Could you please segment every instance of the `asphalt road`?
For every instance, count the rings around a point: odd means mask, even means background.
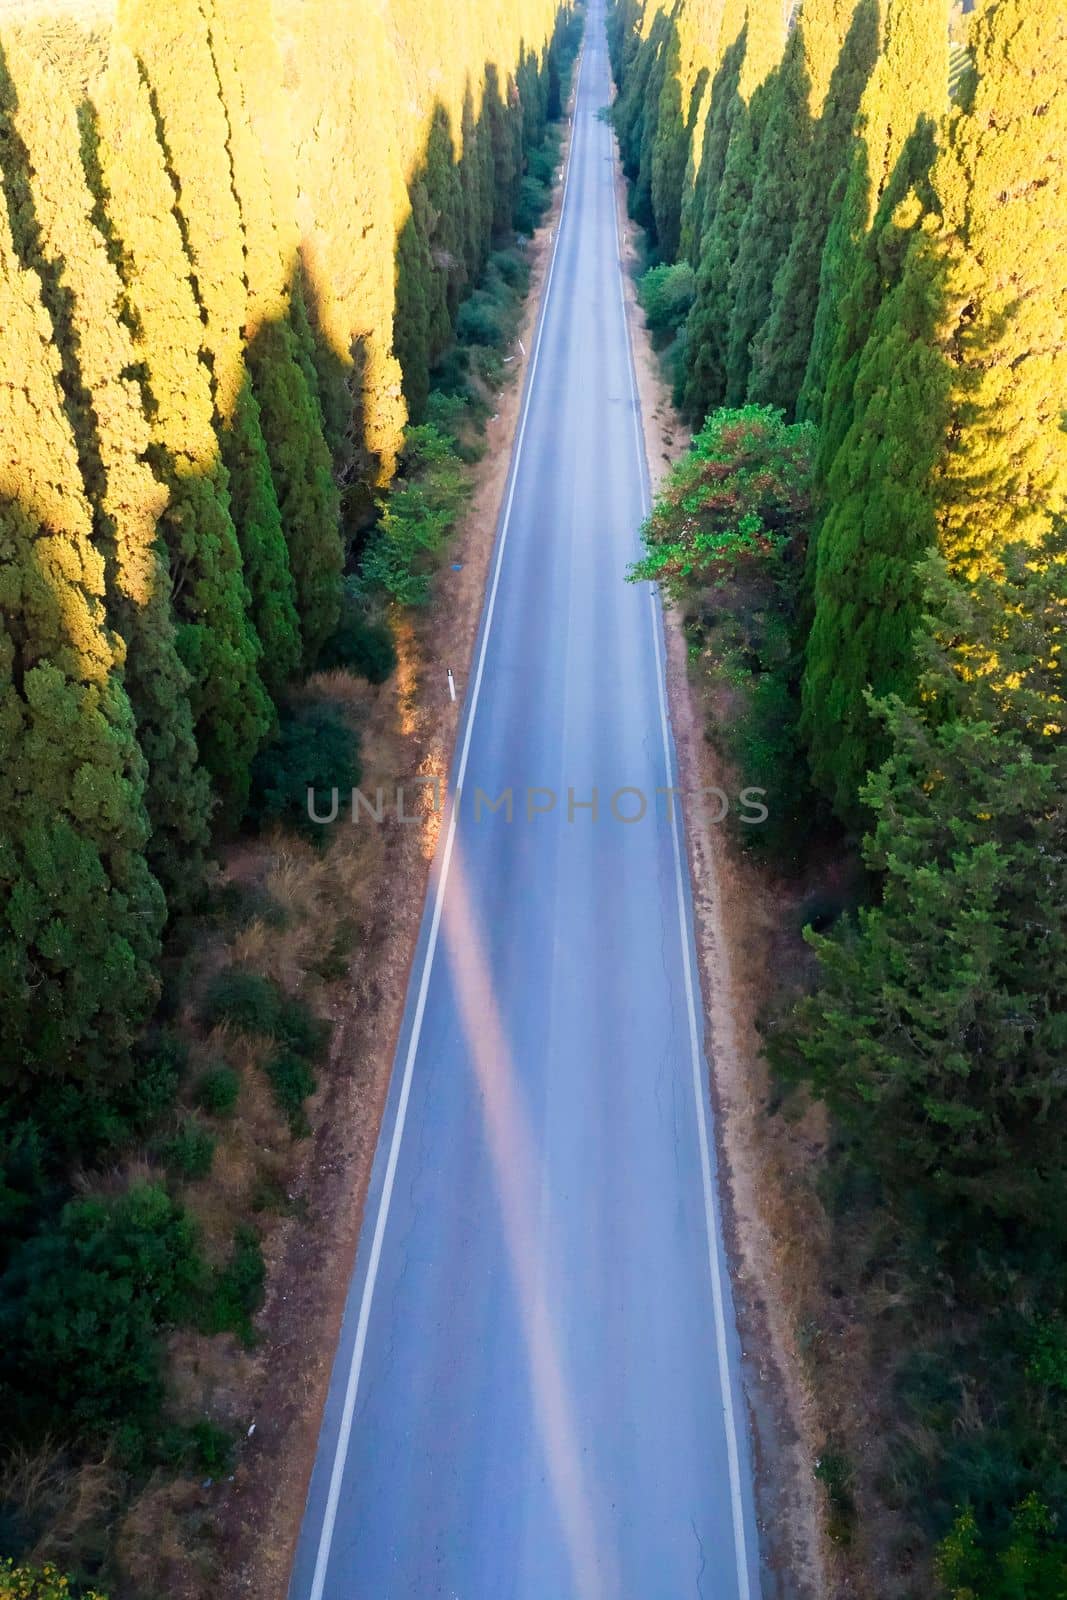
[[[443,824],[291,1588],[292,1600],[735,1600],[759,1593],[749,1442],[716,1192],[684,848],[668,794],[675,769],[664,704],[662,628],[652,591],[623,582],[648,496],[621,288],[611,132],[596,114],[611,96],[601,0],[591,2],[562,222],[530,370],[491,585],[457,748],[456,783]],[[477,804],[476,789],[493,799],[511,789],[513,814]]]

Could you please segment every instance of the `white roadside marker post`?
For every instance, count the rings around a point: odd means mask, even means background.
[[[456,700],[456,689],[452,670],[449,666],[446,670],[447,674],[447,679],[451,702]]]

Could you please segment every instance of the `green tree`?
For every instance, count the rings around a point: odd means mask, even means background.
[[[1067,1591],[1067,1545],[1056,1537],[1056,1521],[1038,1495],[1032,1494],[1015,1510],[1008,1538],[1000,1543],[983,1539],[973,1512],[968,1508],[961,1512],[952,1530],[938,1548],[937,1571],[946,1600],[1059,1600]]]
[[[809,157],[798,188],[795,220],[788,251],[775,273],[769,314],[763,326],[754,336],[753,360],[748,392],[751,400],[782,407],[788,416],[794,415],[809,356],[820,289],[821,261],[840,177],[852,152],[853,128],[861,96],[877,59],[879,32],[878,0],[860,0],[859,5],[835,5],[829,10],[830,36],[818,50],[810,43],[805,50],[813,68],[820,63],[825,74],[827,48],[837,57],[823,97],[813,75],[811,110],[816,120]],[[812,13],[801,18],[806,30],[814,30],[816,17]],[[841,43],[835,26],[849,29]]]
[[[204,347],[210,366],[218,437],[229,480],[230,502],[251,601],[251,617],[263,648],[261,674],[270,691],[278,695],[300,662],[301,642],[293,578],[257,402],[245,369],[242,344],[248,304],[244,237],[231,160],[231,134],[204,12],[196,0],[177,0],[161,8],[147,0],[119,0],[116,33],[137,58],[149,84],[163,148],[176,195],[175,211],[190,259],[192,284],[202,313]],[[339,603],[340,547],[335,530],[332,551],[337,603],[324,632],[334,624]]]
[[[1067,139],[1067,98],[1057,92],[1057,75],[1067,70],[1067,25],[1044,35],[1019,0],[1001,0],[975,20],[974,41],[977,74],[951,116],[932,174],[927,216],[910,237],[898,286],[882,302],[857,371],[854,420],[830,472],[827,516],[819,534],[814,581],[815,614],[807,650],[804,704],[814,774],[843,817],[855,817],[858,788],[885,748],[866,705],[866,691],[908,693],[913,670],[911,640],[920,607],[914,564],[936,544],[960,573],[996,572],[1002,551],[1012,542],[1041,540],[1067,496],[1067,438],[1062,427],[1062,396],[1067,377],[1061,262],[1067,242],[1064,146]],[[920,203],[913,195],[901,205],[916,215]]]
[[[15,254],[5,206],[0,206],[0,324],[5,330],[5,383],[0,386],[0,810],[0,1008],[5,1018],[0,1054],[0,1078],[22,1088],[36,1075],[92,1077],[120,1059],[157,996],[155,969],[164,914],[163,896],[143,857],[149,826],[144,808],[145,769],[123,683],[121,645],[106,626],[104,562],[92,544],[92,521],[60,385],[60,361],[37,274],[23,267]]]
[[[807,1079],[841,1119],[892,1195],[918,1195],[950,1217],[988,1215],[1061,1231],[1067,1223],[1067,1137],[1061,1064],[1067,1040],[1067,934],[1061,909],[1067,884],[1067,749],[1062,665],[1067,611],[1067,538],[1057,529],[1043,548],[1006,554],[1007,573],[967,584],[951,578],[940,556],[925,567],[930,631],[921,636],[922,673],[915,702],[893,696],[880,708],[888,727],[891,754],[865,791],[874,819],[864,855],[883,883],[881,903],[860,913],[858,924],[830,937],[808,935],[820,958],[823,984],[801,1005],[787,1034],[774,1047],[781,1065]]]
[[[189,264],[174,206],[174,190],[164,163],[148,89],[128,48],[115,40],[107,71],[95,91],[96,124],[90,131],[89,155],[102,207],[102,218],[119,261],[150,407],[153,461],[171,493],[161,524],[168,544],[180,652],[192,678],[192,696],[200,754],[218,785],[228,818],[239,816],[246,799],[250,762],[272,723],[272,709],[259,673],[260,644],[249,616],[250,599],[244,581],[240,548],[229,510],[227,475],[219,456],[209,375],[201,356],[204,327],[190,281]]]
[[[5,176],[16,247],[23,264],[38,271],[56,335],[65,410],[73,428],[82,474],[93,511],[93,541],[105,558],[108,619],[126,645],[125,682],[147,766],[145,801],[152,832],[147,847],[149,863],[170,897],[184,897],[197,882],[197,861],[206,846],[211,800],[207,774],[198,766],[187,673],[178,655],[167,567],[157,539],[157,525],[168,495],[145,459],[151,435],[135,370],[134,346],[122,316],[122,283],[93,220],[93,202],[80,161],[80,138],[74,108],[59,77],[13,42],[8,46],[0,124],[8,159]]]

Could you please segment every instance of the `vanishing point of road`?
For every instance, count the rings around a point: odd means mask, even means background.
[[[290,1591],[291,1600],[741,1600],[760,1593],[751,1462],[737,1335],[720,1225],[684,840],[669,790],[677,779],[667,717],[660,604],[648,587],[623,581],[647,504],[647,476],[622,292],[613,134],[599,114],[611,97],[602,0],[591,0],[563,207],[527,381],[486,605],[458,738],[454,781],[445,812]]]

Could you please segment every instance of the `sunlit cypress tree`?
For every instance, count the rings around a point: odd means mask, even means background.
[[[723,172],[733,119],[736,114],[741,71],[745,61],[748,32],[743,6],[739,0],[727,0],[718,37],[719,46],[713,68],[697,109],[690,164],[681,207],[680,253],[695,269],[699,264],[704,233],[713,219]]]
[[[232,514],[240,543],[253,620],[263,648],[261,674],[275,694],[295,673],[302,652],[293,581],[256,398],[250,389],[243,361],[243,334],[247,305],[244,241],[231,164],[230,133],[203,12],[197,0],[171,0],[165,7],[148,0],[119,0],[116,34],[135,54],[148,81],[168,167],[176,192],[176,210],[191,263],[194,289],[203,314],[205,351],[209,358],[221,453],[228,472]],[[334,534],[335,585],[339,587],[340,551]],[[336,620],[336,604],[328,626]]]
[[[122,283],[93,220],[93,201],[81,164],[79,131],[74,108],[60,79],[12,41],[5,50],[9,78],[0,82],[0,137],[5,153],[5,176],[19,257],[40,274],[55,331],[66,407],[93,516],[95,545],[105,558],[108,618],[126,645],[125,681],[148,769],[145,800],[152,831],[148,846],[149,863],[171,897],[187,893],[197,882],[197,858],[205,846],[211,801],[207,775],[198,765],[186,671],[179,658],[170,598],[170,575],[157,538],[157,524],[168,495],[144,459],[151,436],[138,383],[130,375],[137,362],[132,341],[121,315]]]
[[[943,0],[885,0],[884,44],[860,103],[856,136],[831,193],[832,215],[822,256],[818,300],[810,351],[797,405],[798,417],[824,423],[818,470],[823,480],[850,417],[850,398],[856,363],[885,286],[878,264],[878,240],[870,236],[879,206],[910,138],[923,119],[938,119],[947,107],[948,43]],[[913,141],[914,157],[920,164],[931,147],[929,139]],[[911,176],[899,173],[895,192],[904,193]]]
[[[145,768],[121,674],[121,645],[107,629],[104,613],[104,561],[92,545],[92,523],[60,384],[60,363],[37,275],[21,266],[13,247],[6,207],[0,204],[0,325],[4,329],[5,380],[0,386],[0,833],[0,1005],[4,1018],[0,1065],[3,1081],[25,1086],[36,1073],[92,1076],[122,1054],[156,996],[154,969],[164,915],[163,896],[144,859],[148,822],[144,807]]]
[[[855,378],[855,416],[830,472],[828,512],[820,534],[815,574],[815,615],[807,650],[803,701],[813,774],[843,816],[854,816],[859,785],[885,749],[871,718],[865,694],[909,693],[914,671],[912,645],[919,603],[915,563],[936,543],[958,573],[994,572],[1008,543],[1040,541],[1067,499],[1067,438],[1061,424],[1067,369],[1063,260],[1067,245],[1067,99],[1059,89],[1067,69],[1067,20],[1049,29],[1021,0],[1000,0],[978,16],[973,32],[976,75],[949,120],[941,151],[932,169],[930,210],[908,246],[900,282],[880,307]]]
[[[108,230],[120,257],[129,313],[137,330],[135,342],[150,400],[154,460],[171,494],[161,522],[169,550],[174,599],[179,621],[179,651],[192,676],[192,696],[200,754],[220,787],[229,817],[243,810],[251,759],[270,726],[273,714],[258,671],[260,644],[250,620],[239,545],[230,513],[226,474],[219,457],[209,373],[200,356],[204,328],[189,277],[189,265],[174,207],[175,196],[157,137],[149,91],[129,50],[116,40],[107,71],[96,90],[95,148],[88,152],[100,182]]]
[[[795,218],[788,253],[775,272],[768,318],[755,336],[748,398],[794,412],[807,365],[819,296],[821,264],[835,193],[840,201],[839,181],[852,150],[854,122],[862,93],[876,62],[880,36],[878,0],[863,0],[857,5],[839,0],[819,14],[816,7],[807,11],[802,20],[809,41],[806,49],[811,71],[821,70],[822,85],[812,77],[811,111],[816,121],[809,156],[798,188]],[[818,22],[827,24],[827,36],[817,49],[812,36]],[[824,73],[832,63],[832,73],[827,83]]]
[[[244,269],[247,286],[244,332],[249,342],[246,354],[279,506],[304,641],[304,664],[309,667],[336,620],[338,575],[341,561],[340,506],[318,405],[300,360],[299,338],[292,321],[293,278],[297,268],[295,201],[280,60],[272,28],[264,27],[261,7],[253,0],[204,0],[211,50],[226,116],[233,186],[244,236]]]

